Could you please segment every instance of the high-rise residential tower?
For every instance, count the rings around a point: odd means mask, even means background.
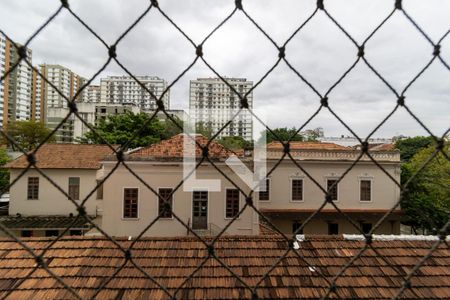
[[[191,118],[198,124],[205,126],[215,133],[223,127],[240,108],[240,97],[226,84],[219,78],[199,78],[190,82],[189,113]],[[239,136],[249,141],[252,140],[253,129],[252,116],[248,111],[244,109],[236,117],[219,135],[219,137],[228,136]],[[244,96],[253,86],[253,82],[243,78],[228,78],[224,78],[240,95]],[[246,96],[249,108],[253,108],[253,96],[251,92],[247,97]]]
[[[109,76],[106,78],[101,78],[101,102],[106,103],[115,104],[132,103],[138,106],[142,111],[153,110],[157,108],[156,100],[137,82],[130,76]],[[150,91],[157,97],[159,98],[167,88],[168,84],[165,80],[155,76],[135,76]],[[164,95],[162,100],[166,109],[169,109],[170,96],[169,90]]]
[[[21,60],[15,69],[8,74],[0,84],[0,126],[4,127],[10,122],[17,120],[28,120],[32,118],[33,104],[31,100],[32,98],[32,68],[23,60]],[[17,48],[22,45],[15,44],[0,33],[0,75],[4,75],[11,68],[16,64],[20,57]],[[32,61],[32,52],[30,49],[26,49],[27,59],[31,64]]]

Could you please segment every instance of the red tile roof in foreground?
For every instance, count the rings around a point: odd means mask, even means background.
[[[184,134],[178,134],[169,139],[161,141],[161,142],[133,151],[127,155],[126,160],[152,159],[179,159],[183,158],[184,146]],[[214,141],[210,143],[208,150],[208,157],[215,159],[225,159],[234,154],[242,155],[241,151],[237,153],[227,149],[223,146]],[[202,146],[206,146],[208,142],[207,138],[201,135],[195,136],[197,142]],[[202,150],[196,143],[195,148],[195,156],[201,158],[202,156]]]
[[[177,238],[146,238],[136,242],[131,251],[132,262],[125,260],[124,255],[113,243],[103,238],[64,238],[52,245],[43,258],[50,270],[76,291],[83,300],[93,296],[97,288],[105,284],[95,299],[169,299],[180,285],[175,299],[251,299],[252,293],[214,258],[209,258],[205,245],[194,238],[182,237]],[[252,237],[230,237],[219,238],[215,244],[215,255],[219,258],[251,288],[260,283],[256,291],[259,299],[318,299],[326,293],[332,279],[340,270],[364,245],[365,241],[345,239],[341,237],[319,237],[307,236],[305,240],[298,242],[300,249],[291,251],[272,271],[271,266],[287,251],[287,241],[276,236]],[[430,250],[435,241],[391,240],[386,241],[374,240],[371,245],[376,251],[369,247],[336,281],[336,292],[329,298],[358,299],[389,299],[395,295],[409,272]],[[73,295],[65,289],[42,268],[36,268],[36,260],[16,242],[3,239],[0,243],[0,298],[13,289],[8,299],[73,299]],[[450,252],[445,243],[441,243],[436,250],[411,279],[411,288],[405,290],[402,297],[410,299],[450,299]],[[26,245],[39,253],[50,243],[51,239],[24,239]],[[167,290],[170,296],[131,263],[137,264]],[[118,238],[118,243],[126,248],[131,245],[131,241]],[[117,272],[112,281],[107,279]],[[123,270],[117,269],[125,263]],[[184,282],[194,272],[193,277]],[[196,270],[203,261],[203,266]],[[22,281],[27,276],[31,277]]]
[[[76,144],[45,144],[37,151],[36,156],[37,166],[42,169],[99,169],[101,166],[100,162],[105,156],[109,155],[113,152],[108,146],[104,145]],[[21,156],[5,165],[5,167],[14,169],[21,168],[26,168],[28,165],[27,157],[24,155]]]
[[[343,146],[337,144],[326,142],[310,142],[296,141],[292,141],[288,144],[290,145],[290,150],[349,150],[349,151],[353,150],[352,148]],[[279,142],[272,142],[268,144],[267,145],[267,150],[283,150],[283,145]]]

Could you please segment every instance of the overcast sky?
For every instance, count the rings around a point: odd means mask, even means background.
[[[195,48],[156,10],[152,10],[117,46],[118,59],[136,75],[156,75],[171,82],[195,59]],[[350,40],[321,11],[287,44],[286,55],[289,62],[323,94],[324,94],[356,59],[357,50]],[[222,76],[241,77],[257,82],[276,61],[278,52],[265,36],[239,11],[207,41],[204,47],[204,57]],[[366,59],[400,92],[432,57],[433,48],[398,10],[394,16],[366,43]],[[33,52],[33,64],[54,63],[60,64],[87,78],[93,75],[107,59],[107,49],[65,10],[29,44]],[[364,138],[395,106],[397,97],[361,62],[329,95],[330,107],[360,135]],[[282,61],[254,92],[254,106],[256,111],[265,112],[270,127],[301,126],[319,106],[319,98]],[[450,73],[439,61],[435,61],[431,66],[406,92],[406,102],[413,112],[437,135],[442,135],[450,127]],[[148,7],[149,1],[71,0],[71,8],[109,44],[113,42]],[[315,9],[316,1],[244,0],[243,4],[248,13],[278,44],[282,44]],[[160,1],[160,6],[197,44],[234,9],[234,0],[204,0]],[[325,6],[331,14],[360,44],[392,10],[395,1],[334,1],[325,1]],[[0,1],[0,28],[21,44],[61,5],[58,0]],[[450,1],[435,1],[407,0],[403,5],[406,10],[436,43],[450,28]],[[171,89],[171,109],[188,109],[189,80],[199,77],[211,77],[215,75],[199,60],[195,66]],[[425,131],[401,108],[388,122],[375,133],[374,137],[391,137],[395,135],[424,135]],[[327,136],[346,135],[350,134],[327,110],[323,110],[306,128],[323,127]],[[113,62],[94,82],[99,84],[99,79],[108,75],[123,75],[123,71]],[[450,63],[450,36],[441,43],[441,56]]]

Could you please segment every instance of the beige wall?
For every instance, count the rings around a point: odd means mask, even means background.
[[[393,181],[376,166],[370,162],[363,162],[354,166],[339,183],[338,188],[338,201],[334,201],[338,207],[344,209],[390,209],[398,199],[400,191]],[[283,161],[270,176],[270,201],[259,201],[259,208],[276,209],[316,209],[323,203],[325,196],[321,189],[297,167],[291,161]],[[335,162],[308,162],[302,161],[301,165],[325,190],[327,178],[333,179],[341,176],[351,164],[350,162],[343,163]],[[368,179],[372,180],[372,201],[368,202],[361,202],[359,196],[360,190],[359,179]],[[291,178],[298,178],[303,179],[303,201],[291,201]],[[400,181],[400,173],[398,164],[384,164],[383,166],[390,175]],[[268,170],[273,166],[269,162]],[[325,208],[333,208],[329,204]]]
[[[102,227],[107,233],[116,236],[137,236],[158,214],[158,200],[157,196],[121,166],[116,171],[105,183],[104,194],[104,207]],[[164,188],[174,188],[182,179],[182,167],[176,164],[160,166],[149,163],[132,163],[128,163],[153,189]],[[225,218],[225,188],[233,188],[232,184],[228,182],[215,170],[211,166],[200,168],[197,172],[197,178],[222,179],[222,192],[209,192],[208,205],[208,223],[212,223],[219,228],[224,228],[231,220]],[[160,219],[144,234],[148,236],[166,236],[187,235],[187,230],[180,222],[174,219]],[[248,207],[239,218],[227,230],[227,234],[258,234],[259,228],[256,214]],[[174,193],[173,202],[173,210],[185,223],[192,222],[192,192],[183,192],[182,187]],[[137,220],[123,218],[123,190],[127,187],[139,189],[138,212],[139,216]],[[245,199],[241,194],[240,207],[244,207]],[[226,172],[238,182],[237,178],[228,170]],[[105,166],[105,173],[111,167]],[[240,181],[239,186],[245,187]]]
[[[357,230],[350,222],[341,218],[337,219],[333,217],[328,217],[330,218],[313,219],[304,226],[303,234],[307,234],[328,235],[328,222],[338,223],[339,230],[338,234],[361,234],[361,231]],[[274,226],[282,232],[288,235],[292,234],[292,225],[294,220],[298,220],[300,222],[305,221],[306,218],[269,218],[269,219]],[[374,234],[400,234],[400,222],[397,220],[392,223],[388,221],[383,222],[380,227],[375,230]],[[381,216],[377,217],[368,217],[364,218],[364,222],[371,223],[373,227]],[[358,224],[359,218],[351,218]]]
[[[19,213],[24,216],[31,215],[69,215],[70,213],[77,214],[76,208],[72,202],[46,179],[35,170],[31,169],[21,178],[16,182],[10,190],[10,203],[9,214],[12,215]],[[96,170],[64,169],[60,170],[52,169],[44,169],[45,174],[50,178],[58,185],[67,192],[68,190],[68,177],[80,177],[80,200],[76,203],[81,203],[82,201],[96,185],[96,178],[98,171]],[[39,200],[27,200],[27,191],[28,177],[39,177]],[[96,193],[94,193],[85,204],[87,214],[93,216],[97,215],[97,208],[101,208],[102,204],[102,200],[96,200]],[[20,174],[21,170],[12,169],[10,180],[12,181]]]

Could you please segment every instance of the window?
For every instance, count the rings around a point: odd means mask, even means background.
[[[360,183],[360,201],[371,201],[371,181],[369,180],[361,180]]]
[[[268,201],[270,200],[269,196],[270,190],[270,180],[268,179],[266,179],[266,185],[265,190],[264,192],[261,186],[260,187],[261,191],[259,191],[259,200],[262,201]]]
[[[361,222],[361,229],[364,234],[368,234],[372,229],[372,225],[371,223]]]
[[[327,190],[331,196],[331,198],[333,201],[337,201],[338,199],[338,187],[337,180],[328,179],[327,182]],[[336,184],[336,185],[333,184],[337,183]],[[334,186],[333,187],[333,188],[330,187]]]
[[[45,236],[48,237],[55,237],[59,235],[59,231],[57,230],[46,230],[45,232]]]
[[[33,235],[33,231],[29,230],[22,230],[21,235],[23,237],[32,237]]]
[[[328,234],[331,235],[337,235],[339,232],[339,227],[337,223],[328,223]]]
[[[99,200],[103,199],[103,183],[101,183],[98,187],[96,191],[96,199]],[[97,184],[99,184],[101,181],[102,180],[97,180]]]
[[[80,230],[70,230],[70,236],[80,236],[82,235],[82,231]]]
[[[71,199],[75,200],[79,200],[80,196],[79,194],[80,188],[80,178],[78,177],[69,177],[69,183],[68,194]]]
[[[297,232],[297,231],[302,225],[302,223],[300,221],[296,220],[294,222],[293,220],[292,227],[292,233],[301,234],[303,234],[303,228]]]
[[[124,191],[124,195],[123,214],[123,218],[137,218],[138,216],[138,189],[136,188],[125,188]]]
[[[226,218],[234,218],[239,212],[239,190],[237,189],[226,189]]]
[[[159,191],[159,204],[158,212],[162,219],[163,218],[172,218],[172,212],[173,198],[173,194],[171,194],[173,190],[172,188],[160,188]],[[170,206],[170,210],[164,209],[165,208],[165,204],[166,200]]]
[[[29,200],[37,200],[39,195],[39,177],[28,177],[28,181],[27,198]]]
[[[294,201],[303,201],[303,180],[301,179],[292,179],[291,184],[291,200]]]

